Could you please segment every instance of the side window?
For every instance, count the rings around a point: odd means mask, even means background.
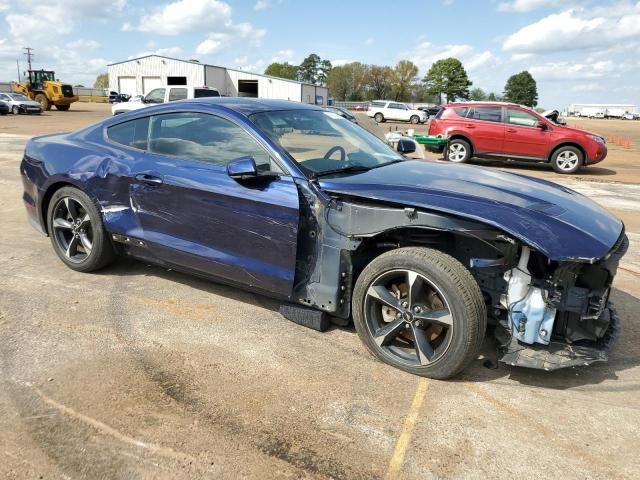
[[[194,98],[202,98],[215,97],[219,97],[220,95],[219,91],[216,89],[208,89],[198,88],[194,90]]]
[[[502,108],[500,107],[473,107],[468,114],[466,118],[471,119],[487,121],[494,122],[502,122],[502,114],[501,116]]]
[[[6,95],[2,94],[0,94],[0,100],[7,101],[8,101],[8,97]]]
[[[465,118],[467,116],[469,109],[468,107],[458,107],[460,108],[455,108],[453,109],[456,115],[459,117]]]
[[[397,103],[390,103],[388,108],[400,110],[405,110],[407,109],[405,105]]]
[[[127,146],[143,150],[147,149],[148,132],[149,122],[149,117],[145,117],[138,119],[129,121],[109,127],[107,130],[107,137],[112,141]]]
[[[253,157],[260,171],[280,171],[268,154],[246,131],[230,121],[214,115],[195,112],[186,113],[179,113],[152,116],[149,143],[149,151],[153,153],[181,158],[187,160],[194,160],[216,165],[225,166],[229,161],[239,158],[249,156]]]
[[[519,109],[507,108],[507,123],[520,126],[535,127],[539,121],[536,117],[529,113]]]
[[[383,108],[387,105],[386,104],[385,102],[381,102],[375,101],[370,104],[374,107],[381,108]]]
[[[164,103],[165,92],[165,88],[159,88],[151,91],[144,97],[145,99],[145,103]]]
[[[188,95],[188,93],[187,88],[171,88],[169,92],[169,101],[175,101],[180,100],[187,99]]]

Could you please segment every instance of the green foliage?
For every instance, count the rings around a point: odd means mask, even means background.
[[[109,83],[108,74],[106,73],[102,73],[97,76],[93,87],[96,88],[109,88]]]
[[[271,76],[287,79],[296,80],[298,75],[298,66],[289,64],[288,62],[282,63],[274,62],[267,66],[264,73]]]
[[[331,94],[336,100],[343,101],[348,100],[359,101],[365,98],[365,91],[369,76],[369,67],[359,62],[355,62],[332,68],[327,75],[327,85]]]
[[[475,88],[470,90],[469,99],[473,101],[484,101],[488,100],[488,97],[484,90],[480,88]]]
[[[366,83],[371,99],[385,99],[392,88],[394,79],[394,72],[392,68],[388,66],[371,65],[368,70],[367,80]]]
[[[439,60],[434,63],[422,81],[427,85],[429,93],[439,96],[440,101],[442,101],[442,94],[446,96],[448,103],[458,99],[469,99],[469,87],[473,84],[468,78],[466,71],[459,60],[453,57],[445,59]]]
[[[400,60],[393,71],[393,85],[395,97],[395,100],[400,101],[406,101],[410,100],[410,87],[418,74],[418,67],[412,62],[408,60]]]
[[[511,102],[532,107],[536,107],[538,99],[537,85],[535,80],[528,71],[523,71],[513,75],[507,80],[504,91],[504,96],[505,100]]]

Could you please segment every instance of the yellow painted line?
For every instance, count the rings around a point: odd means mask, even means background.
[[[403,464],[406,453],[410,443],[412,433],[426,395],[427,387],[429,382],[427,378],[422,378],[419,383],[412,403],[404,422],[401,433],[399,437],[393,454],[390,461],[385,479],[388,480],[396,480],[400,478],[401,469]]]

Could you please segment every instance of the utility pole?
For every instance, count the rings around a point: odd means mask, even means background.
[[[17,65],[18,79],[18,83],[21,83],[21,76],[19,63],[19,59],[16,59]]]
[[[29,70],[32,70],[32,59],[35,55],[32,53],[34,49],[29,47],[25,47],[23,48],[24,52],[24,55],[27,57],[28,67]]]

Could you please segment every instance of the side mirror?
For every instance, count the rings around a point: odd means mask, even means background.
[[[258,173],[257,167],[254,158],[250,157],[243,157],[230,161],[227,165],[227,172],[230,178],[237,180],[245,180],[257,177]]]
[[[415,142],[407,139],[400,139],[398,142],[396,149],[399,153],[403,154],[407,154],[412,153],[416,151],[416,146]]]
[[[547,130],[548,128],[547,124],[544,122],[543,121],[539,121],[537,124],[537,128],[540,128],[542,130]]]

